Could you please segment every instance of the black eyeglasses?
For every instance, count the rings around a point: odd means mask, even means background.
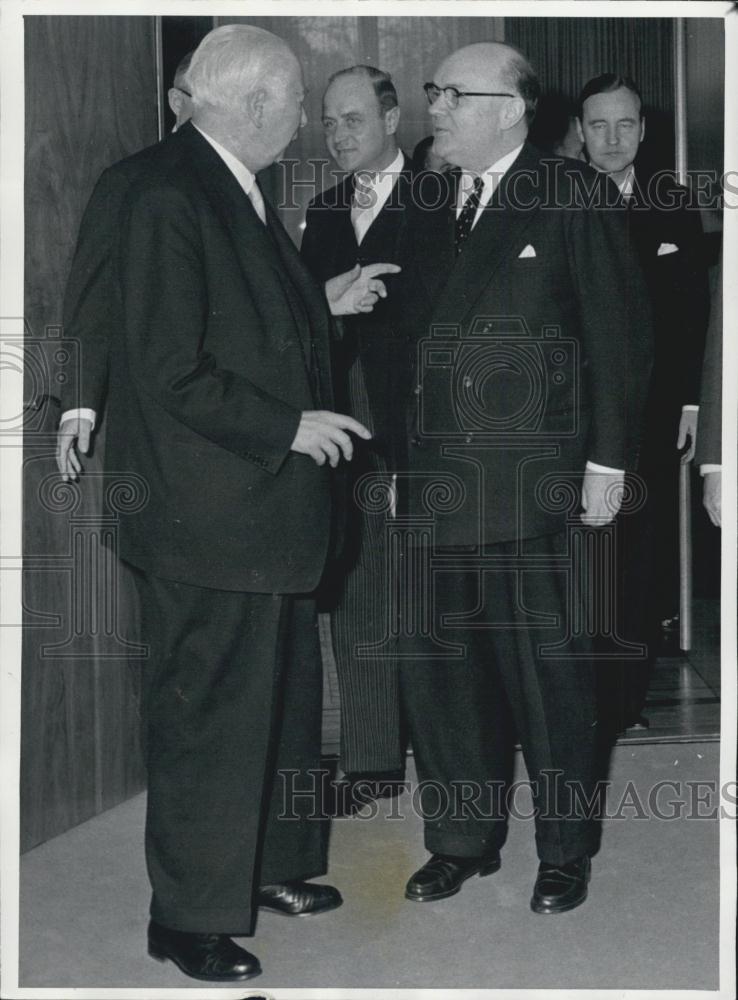
[[[477,96],[514,97],[517,95],[506,92],[463,92],[452,86],[441,88],[432,82],[424,83],[423,89],[430,104],[434,104],[442,92],[448,105],[451,109],[457,108],[460,97]]]
[[[181,93],[190,98],[192,97],[192,95],[190,91],[184,89],[183,87],[175,86],[173,89],[179,90]]]

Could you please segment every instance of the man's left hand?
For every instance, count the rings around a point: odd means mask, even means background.
[[[688,437],[690,442],[688,450],[681,457],[681,462],[686,463],[692,460],[695,453],[699,412],[696,410],[683,410],[680,419],[677,444],[676,445],[678,451],[685,447]]]
[[[331,313],[335,316],[371,312],[378,298],[386,298],[387,294],[386,287],[378,276],[382,274],[393,274],[402,271],[398,265],[387,263],[374,263],[362,267],[357,263],[352,270],[328,280],[325,284],[325,291]]]
[[[585,472],[582,490],[582,506],[585,512],[580,516],[583,523],[592,526],[600,526],[610,523],[619,511],[623,497],[625,473],[621,471],[611,472],[598,471],[587,468]]]

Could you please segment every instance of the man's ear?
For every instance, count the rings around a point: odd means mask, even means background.
[[[582,143],[585,143],[585,138],[580,118],[578,116],[575,118],[577,133],[579,138]]]
[[[395,134],[399,126],[400,116],[400,108],[398,106],[388,109],[384,115],[385,133],[389,135]]]
[[[264,123],[264,112],[267,94],[265,88],[256,88],[248,93],[245,103],[247,112],[256,127],[261,128]]]
[[[526,109],[524,99],[517,97],[506,101],[501,111],[500,123],[503,130],[507,130],[513,128],[524,118]]]
[[[168,90],[167,96],[169,108],[177,118],[181,109],[184,96],[178,88],[173,87]]]
[[[640,131],[640,137],[639,142],[643,141],[645,134],[645,128],[646,122],[645,117],[641,118]]]

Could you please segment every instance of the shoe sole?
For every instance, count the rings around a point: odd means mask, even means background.
[[[287,917],[291,917],[311,916],[337,909],[343,904],[343,899],[340,902],[327,904],[323,906],[313,908],[305,911],[293,912],[264,903],[257,906],[261,910],[266,910]]]
[[[258,976],[263,972],[260,966],[256,969],[250,972],[232,976],[211,976],[199,975],[185,968],[179,960],[174,956],[149,944],[148,949],[149,956],[160,962],[171,961],[186,975],[191,978],[207,982],[241,982]]]
[[[435,901],[451,897],[460,891],[465,881],[477,874],[480,878],[495,873],[501,868],[501,860],[498,860],[482,867],[478,872],[471,872],[462,879],[454,888],[440,892],[429,894],[418,895],[405,892],[405,898],[410,901],[417,902]]]

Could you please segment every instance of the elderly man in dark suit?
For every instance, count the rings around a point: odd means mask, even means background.
[[[73,313],[92,344],[94,302],[107,335],[100,340],[108,377],[106,468],[119,476],[129,473],[146,483],[147,504],[122,518],[119,554],[135,575],[141,598],[142,636],[151,653],[144,679],[145,746],[148,774],[146,854],[152,888],[149,954],[172,961],[193,978],[217,981],[244,980],[260,972],[259,959],[232,942],[230,935],[251,934],[258,906],[293,915],[322,912],[342,903],[336,888],[305,881],[327,870],[322,825],[310,819],[320,805],[288,801],[280,773],[303,775],[320,764],[321,673],[314,601],[310,596],[324,569],[331,518],[329,468],[352,455],[352,435],[370,437],[359,421],[333,412],[329,367],[330,318],[325,299],[260,190],[254,174],[277,159],[305,121],[302,70],[290,49],[277,36],[253,27],[230,25],[211,32],[196,51],[188,73],[194,117],[173,135],[108,172],[115,188],[107,227],[84,224],[70,282]],[[368,309],[384,289],[369,269],[328,283],[332,311]],[[69,449],[60,459],[64,476],[75,475]]]
[[[678,607],[678,503],[679,451],[690,441],[682,461],[692,459],[697,435],[700,372],[709,304],[707,270],[702,247],[702,231],[698,207],[689,205],[689,192],[665,172],[649,178],[635,162],[647,128],[641,96],[633,80],[610,73],[589,80],[580,94],[579,129],[590,163],[618,187],[616,202],[624,209],[629,235],[642,266],[652,308],[654,328],[654,363],[647,396],[644,433],[637,470],[648,492],[643,509],[620,525],[623,569],[623,614],[621,625],[623,639],[646,646],[645,659],[611,663],[601,671],[603,717],[617,731],[634,725],[644,727],[649,723],[643,712],[662,622],[668,624]]]
[[[421,594],[409,578],[402,682],[425,819],[425,843],[432,856],[407,882],[406,897],[417,902],[439,900],[458,891],[467,877],[497,871],[506,831],[514,742],[519,739],[532,786],[539,869],[530,905],[537,914],[568,911],[585,900],[597,830],[591,819],[597,731],[588,609],[580,607],[590,590],[580,573],[597,572],[576,555],[589,549],[617,509],[626,468],[632,467],[651,352],[645,292],[618,216],[595,207],[602,186],[593,170],[578,161],[547,161],[525,140],[540,88],[521,52],[502,43],[478,43],[458,50],[442,62],[426,87],[438,155],[455,165],[444,199],[416,191],[404,301],[415,358],[407,484],[410,545],[406,558],[416,580],[423,565],[428,572]]]
[[[379,302],[371,314],[343,319],[341,336],[333,345],[334,386],[338,408],[356,417],[372,431],[372,440],[358,447],[344,483],[350,512],[342,554],[326,580],[327,605],[331,608],[331,624],[341,703],[341,765],[347,777],[341,808],[351,808],[366,798],[396,790],[405,767],[397,665],[391,644],[383,644],[388,613],[387,555],[383,518],[353,494],[363,475],[380,476],[391,490],[392,476],[402,458],[396,452],[404,437],[398,433],[398,405],[403,389],[403,376],[387,302]],[[328,150],[338,166],[349,173],[340,183],[324,191],[309,204],[301,252],[303,260],[321,283],[360,263],[389,262],[403,264],[406,239],[405,207],[410,193],[410,162],[396,144],[400,113],[396,91],[389,74],[370,66],[354,66],[332,74],[324,94],[322,121]],[[394,290],[390,279],[386,284],[391,298]]]

